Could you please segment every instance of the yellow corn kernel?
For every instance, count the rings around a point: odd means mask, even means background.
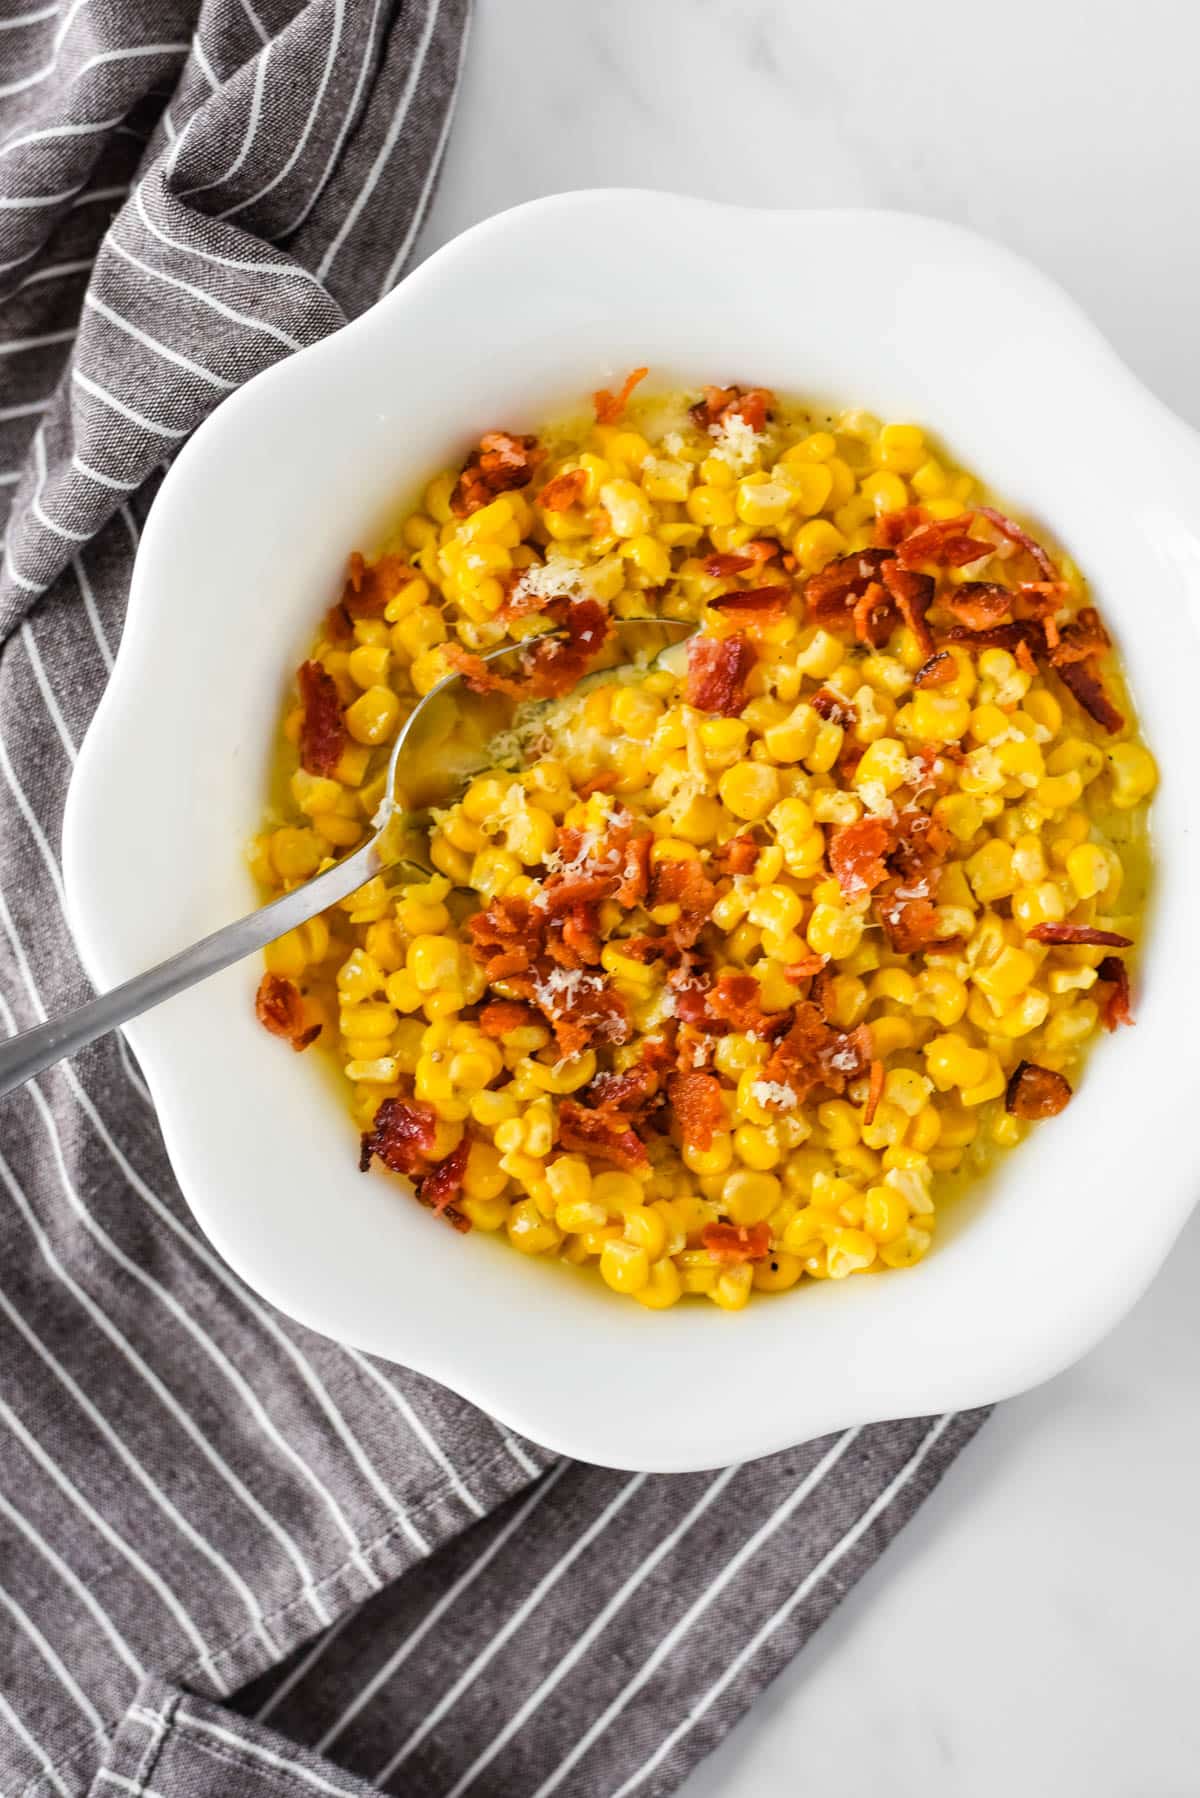
[[[779,782],[775,770],[766,764],[746,760],[728,769],[720,778],[718,789],[723,804],[736,817],[744,821],[756,821],[766,816],[779,798]]]
[[[356,742],[365,746],[375,746],[388,742],[394,734],[400,718],[401,706],[399,698],[391,688],[383,686],[372,686],[350,705],[344,714],[344,720],[347,731]]]
[[[667,1229],[663,1214],[643,1204],[632,1205],[623,1215],[624,1240],[639,1246],[645,1253],[651,1263],[663,1256],[667,1246]]]
[[[979,1105],[1001,1096],[1005,1090],[1006,1077],[996,1057],[990,1054],[985,1056],[986,1066],[982,1077],[975,1082],[962,1085],[960,1089],[962,1103],[967,1106]]]
[[[1131,809],[1152,794],[1157,784],[1158,777],[1156,765],[1148,750],[1136,743],[1122,742],[1112,746],[1107,752],[1113,804],[1119,809]]]
[[[816,732],[812,747],[804,758],[804,765],[815,774],[827,773],[835,764],[842,750],[845,732],[841,726],[831,721],[821,721]]]
[[[1077,895],[1082,899],[1097,897],[1104,892],[1108,884],[1110,870],[1108,856],[1100,846],[1089,842],[1080,845],[1070,850],[1066,859],[1066,872]]]
[[[650,1263],[645,1249],[632,1242],[620,1239],[605,1242],[600,1258],[600,1273],[606,1284],[617,1293],[633,1294],[645,1287],[649,1278]]]
[[[276,872],[283,880],[305,880],[315,873],[322,859],[324,852],[320,839],[310,830],[291,827],[284,827],[273,832],[270,841],[270,858]]]
[[[532,1198],[526,1198],[512,1205],[506,1221],[507,1234],[512,1245],[523,1253],[531,1255],[545,1254],[560,1246],[562,1239],[561,1233],[554,1223],[543,1216]]]
[[[1083,788],[1082,777],[1076,769],[1063,774],[1044,777],[1038,781],[1035,790],[1038,803],[1048,813],[1064,811],[1079,801]]]
[[[890,1268],[902,1268],[914,1266],[927,1253],[931,1239],[929,1234],[909,1225],[900,1237],[880,1245],[879,1258]]]
[[[621,1216],[633,1206],[642,1203],[644,1194],[641,1183],[631,1174],[610,1170],[592,1177],[590,1191],[595,1202],[604,1206],[607,1216]]]
[[[870,1026],[873,1053],[876,1058],[884,1060],[895,1051],[911,1048],[916,1038],[913,1027],[907,1019],[899,1016],[884,1016],[873,1019]]]
[[[868,1188],[863,1206],[863,1228],[879,1244],[893,1241],[901,1236],[909,1222],[909,1207],[903,1196],[890,1186],[880,1184]]]
[[[1036,966],[1032,956],[1025,951],[1010,946],[1005,948],[995,960],[986,966],[976,968],[972,976],[973,983],[997,1002],[1009,1002],[1026,988],[1035,976]]]
[[[406,967],[422,993],[429,993],[439,988],[456,988],[460,983],[460,948],[454,941],[430,935],[421,935],[410,943],[406,960]]]
[[[728,1132],[717,1132],[713,1137],[710,1147],[704,1150],[685,1144],[682,1155],[685,1166],[698,1175],[711,1175],[722,1174],[730,1167],[733,1157],[732,1135]]]
[[[926,966],[916,979],[916,992],[911,1005],[916,1016],[932,1018],[945,1029],[959,1021],[966,1010],[968,995],[964,983],[948,968]],[[877,1034],[877,1024],[872,1024],[872,1030]]]
[[[301,975],[308,964],[308,955],[299,929],[292,929],[267,946],[264,952],[264,962],[269,972],[293,980]]]
[[[770,1128],[747,1122],[739,1124],[733,1132],[733,1146],[737,1157],[744,1166],[758,1172],[766,1172],[779,1165],[783,1151]]]
[[[897,474],[886,469],[866,476],[860,483],[860,494],[876,514],[903,510],[909,503],[909,494],[905,481]]]
[[[756,530],[778,524],[784,517],[793,503],[793,490],[784,480],[765,478],[760,474],[746,477],[739,481],[736,490],[735,505],[736,517]]]
[[[789,764],[804,760],[812,751],[821,722],[819,715],[809,704],[799,704],[780,721],[769,726],[763,732],[763,744],[774,762]]]
[[[962,1089],[973,1088],[983,1083],[988,1074],[989,1058],[986,1052],[975,1048],[960,1034],[949,1032],[933,1038],[925,1047],[924,1054],[929,1075],[938,1091],[945,1092],[956,1086]]]
[[[965,863],[966,874],[975,898],[982,904],[990,904],[1013,893],[1019,883],[1013,871],[1013,851],[1010,845],[997,838],[990,838]]]
[[[766,1260],[754,1264],[753,1283],[755,1291],[780,1292],[788,1290],[797,1284],[804,1272],[803,1264],[798,1257],[781,1249],[773,1249]]]
[[[792,543],[792,549],[802,571],[807,574],[816,573],[834,558],[846,552],[849,546],[846,538],[828,519],[810,518],[797,532]]]
[[[835,475],[828,462],[811,461],[789,465],[787,472],[787,485],[791,490],[793,507],[804,517],[811,520],[830,503],[833,494]]]
[[[944,691],[922,691],[915,692],[912,701],[897,714],[897,726],[907,733],[923,741],[942,743],[956,742],[966,734],[972,716],[966,700]]]
[[[841,1279],[870,1266],[876,1257],[876,1242],[866,1231],[858,1228],[841,1227],[833,1230],[829,1238],[827,1266],[829,1278]]]
[[[836,906],[818,903],[814,908],[807,925],[806,940],[811,949],[834,960],[842,960],[853,954],[858,947],[862,936],[863,920],[859,915]]]
[[[910,1118],[915,1118],[928,1105],[932,1089],[930,1081],[913,1070],[905,1068],[893,1068],[888,1070],[885,1079],[884,1098],[887,1103],[896,1107]]]
[[[782,1196],[782,1188],[777,1177],[770,1172],[741,1169],[729,1174],[723,1189],[722,1202],[729,1217],[736,1224],[749,1226],[765,1220],[775,1208]]]
[[[369,999],[382,990],[384,985],[384,974],[378,963],[364,949],[354,949],[338,970],[337,985],[342,1003],[357,1003]]]
[[[715,1282],[707,1294],[719,1308],[735,1311],[743,1308],[749,1300],[753,1284],[753,1268],[751,1264],[742,1264],[717,1271]]]
[[[487,1201],[495,1200],[503,1193],[507,1184],[507,1178],[500,1166],[500,1156],[494,1145],[474,1138],[470,1145],[467,1162],[463,1178],[463,1192],[467,1197]]]
[[[386,677],[390,656],[388,649],[384,647],[361,645],[351,652],[349,657],[348,670],[351,678],[359,688],[365,690],[382,683]]]
[[[650,1265],[646,1282],[633,1290],[633,1296],[641,1305],[654,1310],[668,1309],[677,1302],[683,1293],[683,1284],[679,1269],[671,1258],[663,1257]]]
[[[926,459],[924,432],[919,427],[905,424],[887,424],[881,429],[876,446],[876,457],[881,466],[902,475],[913,475]]]
[[[1061,922],[1065,916],[1066,905],[1061,887],[1051,879],[1031,885],[1017,888],[1012,897],[1012,917],[1024,930],[1043,922]]]

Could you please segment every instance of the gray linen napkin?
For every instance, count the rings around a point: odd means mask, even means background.
[[[884,1546],[977,1426],[979,1415],[867,1428],[721,1474],[651,1479],[556,1463],[431,1382],[311,1335],[249,1294],[198,1233],[173,1181],[142,1080],[124,1042],[113,1037],[6,1102],[0,1114],[0,1790],[25,1797],[122,1791],[180,1798],[271,1793],[569,1794],[667,1791],[707,1752]],[[465,38],[468,0],[0,0],[0,504],[7,513],[0,615],[0,1024],[11,1033],[87,993],[63,919],[58,843],[70,769],[116,653],[137,537],[167,458],[224,395],[258,369],[337,328],[402,275],[438,172]]]

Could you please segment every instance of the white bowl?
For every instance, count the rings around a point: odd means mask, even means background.
[[[684,1471],[764,1454],[853,1423],[975,1406],[1025,1388],[1071,1363],[1123,1315],[1167,1254],[1194,1200],[1199,1157],[1192,1115],[1200,975],[1195,923],[1200,865],[1189,800],[1200,735],[1200,445],[1135,380],[1068,298],[1016,256],[953,226],[895,213],[745,211],[652,192],[603,191],[551,197],[487,221],[439,252],[355,324],[254,379],[201,427],[166,478],[143,537],[118,664],[78,762],[65,818],[65,875],[72,927],[94,983],[104,989],[251,907],[255,899],[241,851],[258,820],[282,697],[353,547],[370,543],[398,501],[490,427],[526,428],[643,362],[661,386],[737,380],[925,422],[1018,510],[1038,521],[1078,558],[1117,637],[1164,773],[1155,819],[1160,858],[1136,1029],[1100,1043],[1070,1109],[1006,1160],[981,1197],[951,1213],[929,1260],[905,1274],[809,1287],[733,1315],[691,1303],[659,1315],[615,1300],[593,1281],[440,1227],[387,1177],[359,1175],[352,1126],[319,1056],[293,1057],[254,1021],[257,962],[238,966],[136,1022],[128,1031],[153,1092],[173,1165],[199,1223],[235,1269],[271,1302],[315,1329],[436,1377],[530,1437],[577,1458],[629,1468]]]

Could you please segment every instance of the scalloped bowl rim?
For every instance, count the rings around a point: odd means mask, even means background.
[[[742,378],[920,418],[1011,501],[1041,519],[1081,562],[1118,637],[1166,776],[1156,805],[1156,885],[1137,1029],[1098,1046],[1072,1108],[958,1208],[933,1256],[903,1277],[825,1285],[755,1305],[736,1318],[694,1305],[657,1316],[615,1301],[575,1273],[532,1264],[493,1243],[451,1238],[380,1178],[358,1181],[350,1138],[325,1074],[266,1039],[251,1018],[256,969],[245,963],[129,1026],[180,1185],[201,1227],[245,1282],[305,1325],[434,1377],[550,1449],[613,1466],[678,1472],[763,1455],[848,1425],[987,1404],[1067,1367],[1121,1318],[1164,1260],[1195,1199],[1199,1159],[1187,1134],[1187,1029],[1200,995],[1198,958],[1186,955],[1187,893],[1200,883],[1200,854],[1187,822],[1188,702],[1200,673],[1200,441],[1138,382],[1070,298],[1027,262],[963,228],[902,213],[758,211],[635,189],[557,194],[490,218],[444,247],[359,320],[254,378],[201,425],[168,472],[143,533],[117,665],[78,758],[63,826],[68,917],[89,976],[104,989],[253,903],[237,850],[256,820],[278,704],[347,549],[379,529],[400,491],[499,418],[519,427],[644,358],[676,380]],[[1122,510],[1105,502],[1102,421],[1124,443]],[[733,231],[755,276],[740,282],[703,248]],[[820,291],[819,271],[848,261],[857,278]],[[623,252],[614,299],[605,280],[613,243]]]

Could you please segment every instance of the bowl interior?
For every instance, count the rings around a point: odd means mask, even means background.
[[[1159,867],[1137,1028],[1099,1046],[1070,1110],[1003,1164],[920,1267],[897,1277],[811,1287],[729,1317],[703,1305],[653,1315],[610,1299],[595,1282],[438,1227],[387,1178],[358,1175],[351,1122],[318,1058],[290,1056],[253,1021],[257,965],[238,966],[131,1026],[183,1189],[207,1233],[244,1277],[282,1308],[320,1330],[432,1373],[547,1445],[594,1460],[639,1467],[693,1468],[769,1451],[845,1423],[984,1402],[1055,1371],[1117,1319],[1165,1254],[1193,1198],[1186,1048],[1200,983],[1186,898],[1200,878],[1188,809],[1200,586],[1200,463],[1194,439],[1154,404],[1058,290],[1008,254],[956,229],[895,215],[753,213],[650,194],[565,195],[492,220],[441,252],[356,325],[255,380],[221,408],[180,455],[145,531],[118,668],[80,760],[67,814],[65,857],[71,919],[92,978],[106,987],[249,908],[255,897],[240,852],[259,819],[282,697],[353,547],[369,545],[419,484],[493,425],[528,430],[645,361],[659,389],[733,380],[923,423],[1014,508],[1046,528],[1080,563],[1118,640],[1164,776],[1155,812]]]

